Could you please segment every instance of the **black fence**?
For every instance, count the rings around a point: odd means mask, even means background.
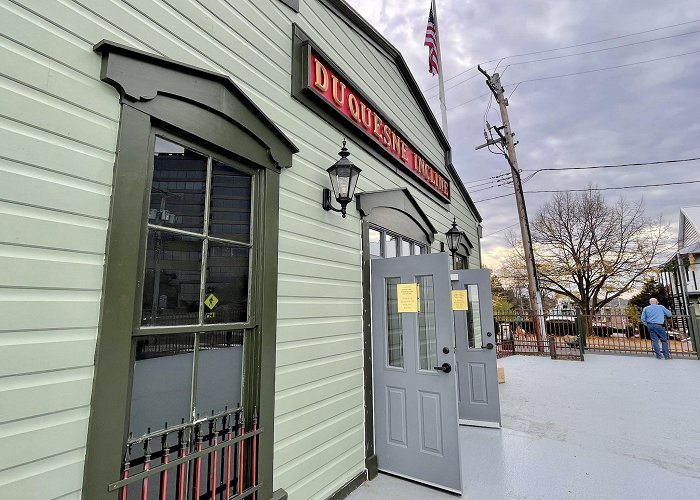
[[[252,425],[246,426],[241,407],[205,417],[192,422],[164,428],[138,437],[129,436],[122,465],[121,480],[109,485],[108,490],[118,494],[114,497],[120,500],[231,500],[255,499],[259,488],[257,468],[258,436],[262,431],[258,427],[257,412],[253,414]]]
[[[621,312],[600,314],[582,315],[585,338],[585,350],[589,352],[596,352],[656,356],[648,329],[640,322],[638,317]],[[675,315],[665,320],[664,329],[667,334],[667,341],[671,357],[688,358],[697,358],[697,347],[693,339],[694,327],[693,318],[687,315]]]
[[[512,311],[495,311],[494,316],[496,331],[497,358],[518,354],[523,355],[548,356],[554,359],[561,359],[584,360],[584,352],[579,321],[576,317],[548,318],[544,315],[516,313]]]
[[[571,359],[584,360],[584,352],[656,356],[648,329],[640,322],[638,317],[629,315],[624,312],[584,315],[576,311],[568,311],[568,315],[536,315],[528,312],[496,311],[494,315],[496,331],[497,353],[498,358],[517,354],[528,355],[549,356],[553,359]],[[683,315],[675,315],[667,319],[664,327],[671,357],[698,359],[697,344],[695,330],[700,329],[700,324],[695,324],[693,316]]]

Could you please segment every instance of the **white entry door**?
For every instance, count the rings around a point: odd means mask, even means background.
[[[497,367],[496,344],[489,270],[484,269],[453,271],[451,276],[453,290],[466,290],[468,307],[466,311],[454,311],[458,384],[459,388],[459,416],[461,424],[491,427],[500,427],[501,420]]]
[[[453,320],[451,308],[449,261],[445,252],[416,256],[371,260],[373,366],[374,374],[374,413],[375,447],[379,470],[461,494],[462,489],[455,367]],[[399,304],[405,305],[410,294],[402,295],[407,289],[398,290],[400,284],[417,284],[418,312],[399,312]]]

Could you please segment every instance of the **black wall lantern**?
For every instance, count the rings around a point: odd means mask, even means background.
[[[327,188],[323,188],[323,206],[324,210],[329,211],[341,212],[344,219],[346,216],[346,206],[352,200],[357,182],[361,169],[353,164],[348,158],[350,154],[345,146],[347,141],[343,140],[343,146],[339,154],[340,158],[334,165],[326,170],[329,174],[333,190],[333,194],[337,202],[341,205],[341,210],[332,206],[331,190]]]
[[[452,258],[454,269],[454,256],[458,249],[461,241],[462,235],[461,231],[458,228],[456,222],[456,218],[453,219],[452,227],[445,233],[447,241],[447,245],[450,251]]]

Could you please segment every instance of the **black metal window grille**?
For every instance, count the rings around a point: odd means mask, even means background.
[[[255,499],[258,488],[257,456],[259,434],[257,414],[253,412],[253,420],[247,428],[243,416],[243,409],[226,409],[214,415],[142,435],[138,437],[129,436],[122,465],[121,480],[109,485],[109,491],[117,491],[119,500],[203,500],[236,500],[250,497]]]

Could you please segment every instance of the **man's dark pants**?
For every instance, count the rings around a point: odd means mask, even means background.
[[[670,359],[670,354],[666,331],[664,330],[663,325],[659,324],[650,323],[647,325],[650,333],[651,338],[653,347],[656,355],[656,358],[661,359],[661,353],[659,347],[659,340],[661,340],[662,346],[663,357],[666,359]]]

